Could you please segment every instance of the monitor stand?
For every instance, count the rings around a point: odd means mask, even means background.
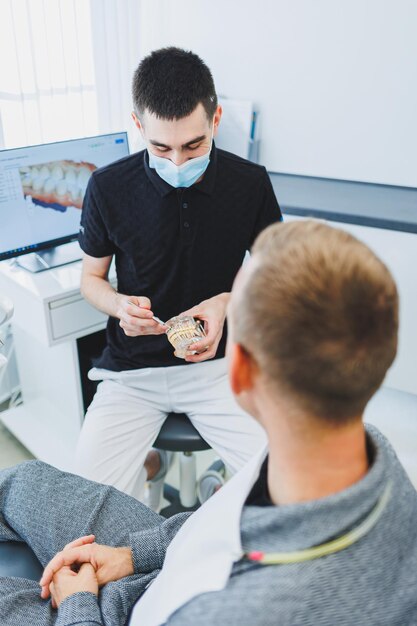
[[[16,264],[30,272],[35,273],[78,261],[82,258],[82,252],[77,241],[75,241],[49,249],[27,254],[28,255],[22,255],[16,259]]]

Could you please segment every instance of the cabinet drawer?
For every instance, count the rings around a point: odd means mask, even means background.
[[[108,319],[106,315],[96,309],[92,306],[78,294],[74,296],[57,300],[49,303],[49,312],[52,341],[67,338],[72,335],[77,336],[81,336],[95,327],[104,327]]]

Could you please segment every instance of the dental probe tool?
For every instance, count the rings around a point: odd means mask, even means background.
[[[158,323],[163,326],[167,326],[169,328],[171,327],[166,323],[161,320],[161,319],[156,316],[153,316],[152,319]]]
[[[171,327],[159,318],[156,316],[152,316],[152,319],[162,326],[166,326],[169,328]],[[140,308],[142,308],[137,305],[131,301],[128,301],[128,304],[135,306],[137,306]]]

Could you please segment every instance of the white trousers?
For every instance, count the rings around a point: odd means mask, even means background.
[[[237,472],[266,442],[265,432],[251,417],[238,406],[230,390],[225,358],[190,365],[143,369],[117,372],[95,368],[89,372],[89,378],[102,381],[86,414],[77,447],[75,472],[87,478],[113,486],[138,499],[142,499],[146,475],[144,464],[147,453],[155,440],[169,412],[186,413],[200,434],[222,459],[231,473]]]

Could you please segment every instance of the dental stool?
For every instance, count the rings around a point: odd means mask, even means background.
[[[10,541],[0,542],[0,577],[16,577],[29,579],[39,581],[42,575],[43,569],[36,556],[26,543]]]
[[[164,498],[171,503],[161,511],[161,515],[168,517],[179,512],[195,510],[199,505],[196,493],[197,478],[196,473],[196,458],[194,452],[210,449],[210,445],[204,440],[192,424],[187,415],[183,414],[170,413],[164,423],[153,445],[154,448],[180,453],[180,490],[175,489],[168,484],[164,484]]]

